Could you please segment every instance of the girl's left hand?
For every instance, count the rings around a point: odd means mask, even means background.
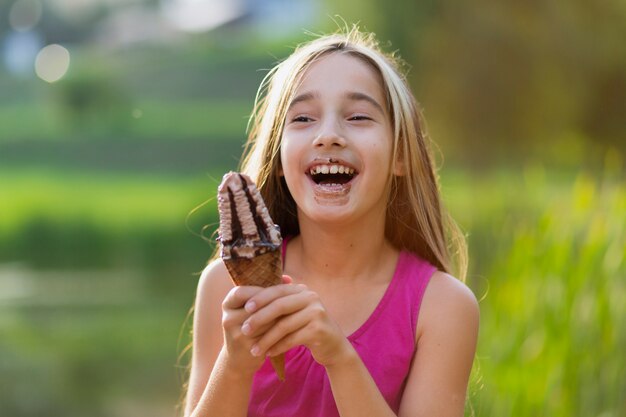
[[[348,358],[352,348],[349,342],[339,327],[330,317],[317,294],[302,284],[292,284],[266,288],[255,295],[245,304],[245,309],[252,315],[242,324],[242,332],[250,337],[258,338],[257,343],[252,347],[251,352],[254,356],[268,355],[273,356],[283,353],[295,346],[304,345],[310,350],[314,359],[323,366],[327,367],[336,363],[344,357]]]

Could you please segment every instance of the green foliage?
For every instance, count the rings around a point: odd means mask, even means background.
[[[516,206],[519,199],[513,199],[488,218],[493,230],[481,238],[492,241],[488,251],[472,253],[485,269],[474,272],[474,287],[481,298],[481,334],[470,398],[476,416],[620,416],[626,412],[623,394],[626,390],[626,361],[622,353],[626,347],[626,328],[622,325],[626,312],[626,187],[618,178],[601,180],[582,173],[555,193],[549,190],[553,185],[545,177],[550,174],[537,169],[521,184],[510,184],[518,195],[537,196],[536,203],[520,212]]]
[[[126,130],[131,120],[131,108],[130,99],[110,75],[94,72],[80,74],[60,81],[51,87],[52,93],[59,110],[62,114],[65,124],[70,126],[80,134],[88,133],[91,137],[118,135]]]

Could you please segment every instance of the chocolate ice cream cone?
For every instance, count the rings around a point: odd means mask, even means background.
[[[282,283],[282,264],[280,250],[282,239],[277,226],[273,223],[263,200],[257,188],[250,178],[242,174],[231,172],[225,175],[218,189],[218,207],[220,218],[219,240],[222,247],[221,256],[235,285],[248,285],[266,287]],[[269,358],[280,380],[284,380],[284,355]]]

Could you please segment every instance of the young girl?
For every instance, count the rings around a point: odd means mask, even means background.
[[[421,126],[417,105],[394,59],[380,51],[372,36],[353,30],[346,34],[322,37],[304,45],[272,70],[260,88],[242,171],[254,179],[283,235],[284,284],[268,288],[244,286],[234,288],[222,260],[214,259],[201,275],[195,304],[193,353],[185,416],[239,416],[358,417],[371,416],[462,416],[478,333],[478,307],[473,293],[460,281],[449,275],[453,267],[450,252],[460,255],[460,277],[464,277],[464,241],[447,220],[441,205],[434,169]],[[286,380],[280,382],[266,357],[286,353]]]

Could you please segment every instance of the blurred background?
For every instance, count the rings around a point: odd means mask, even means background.
[[[60,416],[155,417],[176,415],[189,354],[181,354],[190,340],[188,316],[198,277],[213,248],[212,236],[217,220],[214,193],[223,172],[237,167],[256,90],[269,67],[289,54],[298,43],[354,22],[376,33],[387,51],[398,51],[407,63],[408,78],[423,109],[436,154],[445,202],[469,238],[470,270],[467,282],[480,300],[482,319],[477,358],[469,389],[468,416],[626,416],[626,190],[624,160],[626,153],[626,2],[619,0],[542,2],[321,0],[0,0],[0,417]]]

